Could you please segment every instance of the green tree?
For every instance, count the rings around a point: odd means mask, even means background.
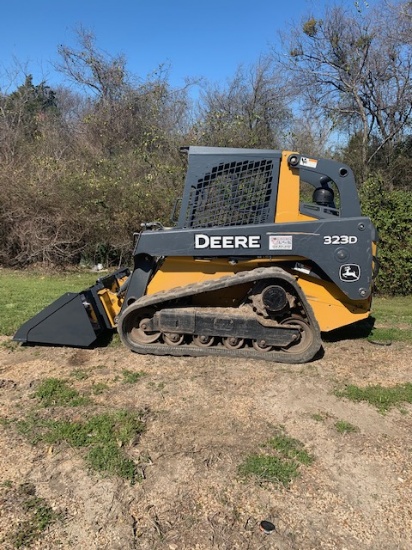
[[[26,142],[31,142],[39,135],[45,122],[58,116],[58,111],[55,93],[44,81],[37,85],[34,84],[32,75],[27,75],[23,84],[18,87],[15,91],[8,95],[0,96],[0,155],[5,161],[17,152],[16,148]]]

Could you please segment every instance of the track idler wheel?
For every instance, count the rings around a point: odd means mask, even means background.
[[[298,328],[300,332],[300,338],[296,343],[292,343],[292,344],[283,350],[290,354],[300,354],[304,352],[311,346],[313,342],[314,336],[313,332],[308,324],[302,318],[298,317],[291,317],[283,320],[281,323],[283,325],[288,325],[294,328]]]
[[[152,312],[148,310],[139,312],[139,315],[132,316],[128,319],[126,324],[127,338],[133,343],[142,345],[154,343],[160,338],[160,331],[154,331],[150,329],[152,316]]]

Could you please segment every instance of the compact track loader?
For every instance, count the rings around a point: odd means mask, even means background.
[[[90,347],[101,338],[117,329],[123,343],[134,352],[145,354],[188,356],[216,355],[255,358],[288,363],[304,363],[314,358],[322,346],[321,334],[366,318],[370,311],[373,280],[376,270],[376,231],[370,219],[362,216],[353,173],[348,166],[331,160],[307,157],[288,151],[198,147],[188,147],[183,150],[188,156],[188,168],[178,221],[171,229],[156,222],[144,224],[144,229],[136,235],[133,269],[124,268],[98,280],[95,285],[79,293],[67,293],[22,326],[13,339],[24,343]]]

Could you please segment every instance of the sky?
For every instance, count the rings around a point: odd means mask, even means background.
[[[62,75],[56,72],[52,64],[59,59],[57,51],[59,45],[78,46],[75,29],[81,26],[95,35],[97,47],[114,56],[122,53],[126,58],[128,71],[143,80],[162,64],[169,69],[169,79],[172,86],[183,87],[186,77],[197,78],[202,77],[213,83],[224,82],[233,75],[240,64],[249,65],[254,63],[277,42],[279,29],[287,29],[291,21],[300,21],[305,14],[319,12],[327,2],[320,0],[291,0],[287,2],[272,0],[70,0],[19,0],[15,2],[0,0],[1,11],[0,28],[0,91],[9,92],[11,74],[18,65],[22,72],[32,74],[36,85],[44,79],[50,85],[62,82]]]

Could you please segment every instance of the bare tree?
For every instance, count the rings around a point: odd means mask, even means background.
[[[368,13],[354,14],[340,7],[327,9],[323,19],[308,17],[298,29],[291,33],[286,56],[277,54],[277,59],[293,77],[294,88],[303,100],[308,112],[322,113],[330,123],[332,128],[346,128],[348,132],[360,136],[363,177],[367,176],[375,156],[384,154],[389,159],[394,146],[403,136],[411,121],[412,109],[412,47],[403,34],[396,32],[401,19],[408,37],[408,27],[401,10],[411,11],[409,3],[399,5],[395,8],[382,3]]]
[[[94,93],[102,102],[118,100],[126,86],[126,61],[123,55],[112,56],[98,49],[95,42],[95,37],[93,33],[84,29],[83,27],[79,27],[76,32],[79,47],[77,49],[66,45],[59,45],[58,52],[61,57],[61,61],[56,67],[59,71],[65,75],[71,82],[81,86],[87,91]]]
[[[261,60],[254,66],[248,69],[240,67],[233,78],[224,87],[214,86],[209,86],[202,95],[202,105],[200,111],[200,120],[198,128],[198,139],[205,144],[228,146],[259,147],[278,147],[283,140],[282,136],[291,121],[291,115],[287,106],[286,95],[286,88],[283,80],[275,70],[271,60],[267,58]]]

